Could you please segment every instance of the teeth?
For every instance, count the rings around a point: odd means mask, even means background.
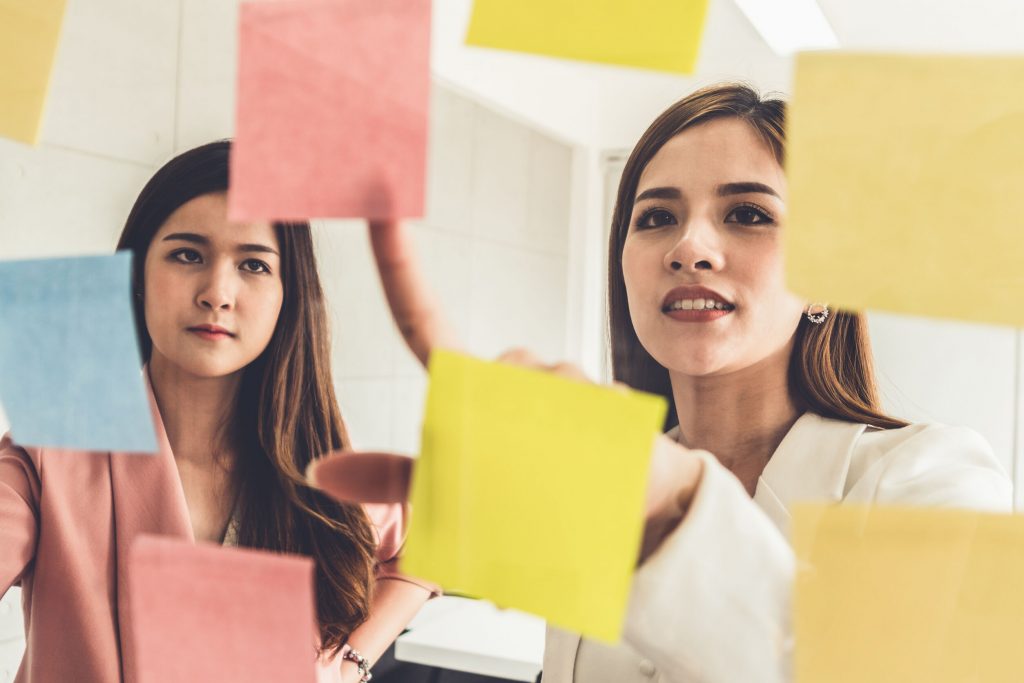
[[[669,310],[731,310],[733,306],[710,299],[699,298],[699,299],[676,300],[669,305]]]

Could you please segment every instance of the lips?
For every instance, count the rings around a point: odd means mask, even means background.
[[[210,338],[218,337],[234,337],[235,335],[221,326],[209,324],[204,324],[191,327],[187,330]]]
[[[735,304],[714,290],[700,285],[686,285],[674,288],[667,293],[662,302],[661,308],[663,313],[667,313],[682,310],[715,310],[728,312],[735,309]]]

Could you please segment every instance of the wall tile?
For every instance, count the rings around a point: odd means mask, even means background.
[[[475,249],[473,261],[471,301],[473,316],[468,346],[472,352],[486,358],[493,357],[513,347],[526,347],[547,361],[553,362],[563,360],[565,353],[565,315],[567,264],[563,257],[482,242]]]
[[[1016,366],[1016,332],[1011,329],[878,313],[870,313],[869,323],[880,386],[886,408],[896,415],[914,421],[935,421],[972,427],[987,439],[1009,475],[1013,462],[1015,406],[1015,375],[1009,370]]]
[[[425,223],[441,229],[472,234],[471,209],[472,205],[474,129],[478,112],[478,105],[434,83],[431,89],[430,122],[429,132]]]
[[[481,110],[474,127],[472,208],[470,213],[474,234],[479,237],[512,245],[532,246],[527,229],[530,184],[529,180],[532,136],[530,129],[492,113]]]
[[[365,223],[361,221],[317,221],[315,231],[320,273],[332,320],[334,372],[336,376],[369,378],[393,375],[398,339],[376,271]]]
[[[528,198],[528,212],[524,235],[527,244],[536,249],[558,254],[567,254],[570,216],[570,200],[572,189],[572,149],[566,145],[534,132],[531,136],[531,149]]]
[[[366,379],[335,378],[336,390],[341,411],[349,431],[352,447],[358,450],[383,450],[388,451],[393,449],[393,437],[395,382],[390,378]]]
[[[239,0],[180,0],[182,4],[181,56],[178,83],[177,151],[183,151],[214,140],[233,136],[235,128],[235,100],[237,65]]]
[[[422,225],[410,224],[408,228],[414,239],[417,254],[427,281],[447,321],[454,329],[459,341],[463,343],[468,339],[471,321],[475,315],[470,296],[471,263],[474,239],[463,234],[449,232]],[[423,373],[421,365],[408,349],[403,340],[398,335],[395,372],[400,377],[417,376]]]
[[[170,157],[173,147],[180,0],[71,0],[68,4],[46,110],[42,142],[155,166]]]
[[[112,252],[136,196],[152,173],[151,167],[111,160],[77,152],[43,146],[35,149],[0,139],[0,258],[22,258]]]
[[[414,377],[394,379],[394,417],[392,445],[395,451],[407,455],[418,456],[420,451],[422,427],[428,382],[425,374]]]

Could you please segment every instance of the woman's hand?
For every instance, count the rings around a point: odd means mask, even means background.
[[[393,318],[407,345],[423,366],[427,365],[431,348],[438,347],[457,350],[460,346],[454,331],[447,321],[419,266],[411,239],[401,222],[383,221],[370,221],[370,238],[380,278]]]
[[[313,462],[306,474],[311,484],[340,500],[359,503],[406,503],[409,496],[414,459],[396,454],[341,451]],[[640,559],[641,563],[682,520],[699,483],[703,467],[701,458],[693,451],[660,434],[655,441],[651,460],[645,504],[645,527]],[[590,382],[577,366],[566,363],[546,365],[530,352],[522,349],[514,349],[500,355],[499,362],[546,371],[572,380]],[[615,385],[624,391],[628,389],[622,385]]]

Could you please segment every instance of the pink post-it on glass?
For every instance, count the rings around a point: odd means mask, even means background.
[[[143,535],[136,540],[131,550],[128,578],[132,637],[139,683],[191,683],[195,681],[244,682],[316,681],[317,639],[313,592],[313,563],[307,558],[194,543],[184,540]]]
[[[312,218],[401,218],[423,216],[429,97],[430,0],[283,0],[241,3],[235,146],[232,155],[228,213],[233,220],[300,220]]]

